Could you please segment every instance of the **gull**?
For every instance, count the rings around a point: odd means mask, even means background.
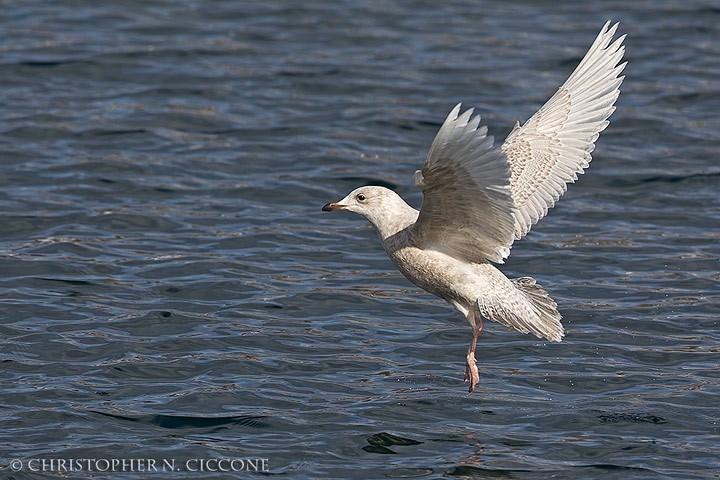
[[[414,181],[423,193],[421,210],[417,212],[392,190],[379,186],[365,186],[355,189],[340,201],[323,205],[322,211],[348,210],[364,216],[376,230],[389,257],[402,274],[415,285],[445,300],[464,315],[472,328],[472,338],[466,354],[465,380],[471,393],[479,381],[475,352],[484,318],[553,342],[561,342],[565,333],[556,303],[532,277],[509,279],[493,263],[502,264],[515,240],[523,238],[565,192],[567,188],[589,165],[596,140],[609,123],[624,75],[620,76],[627,62],[620,64],[624,51],[624,35],[613,41],[618,25],[607,21],[583,59],[558,91],[521,127],[518,121],[499,149],[471,108],[461,113],[461,103],[452,109],[433,141],[422,169],[414,172]]]

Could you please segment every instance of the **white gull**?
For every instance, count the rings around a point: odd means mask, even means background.
[[[433,141],[423,168],[414,174],[414,181],[424,195],[419,213],[393,191],[379,186],[365,186],[354,190],[340,201],[322,206],[324,211],[347,210],[363,215],[375,228],[389,257],[406,278],[419,287],[447,301],[464,315],[472,327],[472,339],[467,352],[465,378],[472,393],[479,379],[475,356],[477,340],[485,318],[550,341],[561,341],[565,333],[556,304],[532,277],[509,279],[490,262],[503,263],[514,241],[519,240],[541,219],[589,164],[596,139],[609,123],[623,78],[624,35],[613,41],[618,24],[607,22],[576,69],[554,95],[522,126],[517,123],[500,148],[492,146],[494,141],[471,108],[460,115],[460,103],[450,113]]]

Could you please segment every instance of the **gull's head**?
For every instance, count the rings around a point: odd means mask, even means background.
[[[383,238],[396,232],[414,222],[417,216],[417,211],[408,206],[402,198],[392,190],[378,186],[364,186],[354,190],[341,200],[337,202],[328,203],[322,207],[323,211],[347,210],[362,215],[373,224]]]
[[[339,201],[326,204],[322,208],[323,211],[347,210],[356,213],[360,214],[371,220],[376,212],[383,210],[386,204],[391,203],[395,197],[400,198],[397,194],[391,190],[380,186],[365,186],[356,189],[349,193],[346,197]]]

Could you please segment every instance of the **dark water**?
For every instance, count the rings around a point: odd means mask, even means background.
[[[339,2],[21,2],[0,8],[0,275],[2,362],[0,472],[7,478],[48,478],[62,473],[29,471],[31,459],[174,459],[182,477],[190,459],[268,459],[270,472],[287,478],[555,478],[636,479],[718,478],[720,474],[720,263],[720,83],[720,10],[716,2],[649,1],[639,2]],[[517,119],[527,119],[567,76],[608,18],[622,21],[629,63],[618,109],[598,144],[592,168],[533,232],[516,246],[504,270],[509,276],[534,275],[558,301],[568,329],[567,341],[554,345],[489,324],[480,341],[481,386],[469,396],[462,381],[464,353],[471,332],[464,319],[442,302],[410,285],[390,264],[369,226],[358,216],[320,213],[320,206],[365,183],[389,184],[417,206],[420,198],[411,181],[441,121],[457,101],[476,107],[501,139]],[[127,468],[106,476],[114,478],[158,477]],[[10,469],[13,458],[24,462],[20,473]],[[69,477],[95,477],[98,473],[74,472]],[[204,478],[226,478],[226,474],[206,472]]]

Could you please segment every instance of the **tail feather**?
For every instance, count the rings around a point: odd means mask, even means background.
[[[546,338],[551,341],[561,341],[565,333],[564,329],[561,322],[562,317],[558,311],[556,303],[540,285],[531,277],[521,277],[523,278],[511,279],[512,283],[528,298],[539,319],[539,323],[534,322],[536,329],[530,330],[537,336]]]
[[[531,333],[538,337],[557,342],[561,341],[565,333],[561,321],[561,316],[557,310],[557,306],[544,289],[538,285],[534,279],[529,277],[524,277],[510,280],[505,288],[498,293],[477,300],[477,308],[483,317],[500,323],[513,328],[522,333]]]

